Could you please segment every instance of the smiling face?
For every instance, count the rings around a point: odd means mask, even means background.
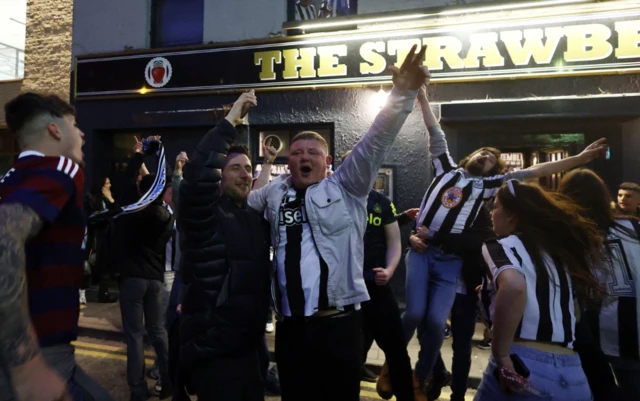
[[[327,153],[325,145],[321,142],[315,139],[297,139],[291,145],[288,160],[288,165],[292,178],[293,186],[298,189],[303,189],[318,182],[327,177],[327,169],[333,159]]]
[[[485,176],[493,169],[497,162],[497,159],[495,154],[485,149],[483,149],[476,152],[470,157],[468,161],[464,167],[469,173],[475,176]]]
[[[221,189],[223,193],[235,201],[240,202],[244,202],[247,198],[251,189],[252,181],[252,166],[248,157],[244,154],[234,153],[230,153],[227,157],[225,165],[222,171]]]

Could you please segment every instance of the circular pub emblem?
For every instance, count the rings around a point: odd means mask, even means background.
[[[160,88],[164,86],[168,83],[171,78],[172,74],[172,67],[170,63],[166,58],[161,57],[157,57],[150,60],[146,67],[145,74],[146,81],[149,85],[155,88]]]
[[[442,205],[446,208],[450,209],[458,206],[462,199],[462,189],[458,187],[452,187],[447,189],[446,189],[442,196],[441,201]]]

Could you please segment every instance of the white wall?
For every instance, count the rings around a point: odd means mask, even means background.
[[[149,0],[74,0],[73,46],[73,56],[96,53],[123,51],[126,45],[137,49],[149,47],[149,26],[150,4]]]
[[[203,43],[216,42],[237,41],[269,37],[269,33],[277,33],[282,31],[282,25],[287,17],[286,0],[205,0],[204,15],[204,30]]]

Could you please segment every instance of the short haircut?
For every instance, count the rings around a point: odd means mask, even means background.
[[[246,155],[249,159],[251,159],[248,147],[246,145],[239,143],[235,143],[230,146],[230,147],[228,151],[228,155],[233,153],[238,154],[242,154]]]
[[[506,170],[506,161],[501,158],[501,151],[496,148],[490,147],[483,147],[474,151],[459,162],[459,167],[464,168],[474,154],[483,151],[487,151],[493,154],[496,158],[496,162],[494,166],[487,174],[487,176],[491,176],[501,174]]]
[[[16,137],[20,146],[23,148],[28,145],[32,138],[33,132],[29,132],[32,127],[29,125],[36,120],[43,117],[52,118],[62,118],[69,115],[76,116],[74,107],[56,95],[49,94],[47,95],[29,92],[20,95],[11,100],[4,106],[6,121],[9,129]]]
[[[624,190],[633,191],[639,193],[640,193],[640,185],[632,182],[625,182],[621,184],[620,183],[619,190]]]
[[[316,132],[312,131],[304,131],[297,134],[292,140],[290,144],[291,145],[297,141],[302,140],[314,140],[320,142],[320,143],[327,154],[329,154],[328,145],[325,139],[320,135]]]
[[[229,159],[230,161],[229,157],[233,154],[242,154],[246,156],[251,162],[251,158],[248,147],[246,145],[239,143],[235,143],[230,146],[227,156],[224,163],[223,170],[226,166]]]

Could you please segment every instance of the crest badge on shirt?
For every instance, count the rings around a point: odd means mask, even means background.
[[[446,189],[441,198],[441,202],[444,207],[449,209],[454,208],[459,205],[462,199],[462,189],[458,187],[451,187]]]
[[[381,204],[376,203],[374,206],[373,211],[379,214],[383,213],[382,212],[382,209],[380,205]]]

